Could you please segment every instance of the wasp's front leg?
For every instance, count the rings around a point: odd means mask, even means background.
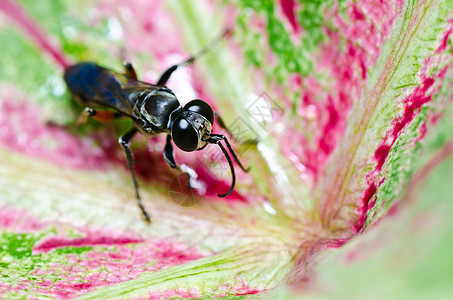
[[[167,135],[167,139],[165,149],[164,147],[163,157],[170,167],[176,169],[180,169],[177,165],[174,158],[174,154],[173,147],[171,141],[171,136],[169,135]]]
[[[191,189],[195,188],[191,185],[191,183],[197,180],[197,176],[195,172],[187,170],[188,171],[183,171],[176,163],[174,158],[174,154],[173,147],[171,141],[172,139],[170,134],[168,135],[167,136],[167,140],[166,145],[163,152],[163,157],[164,159],[170,167],[179,171],[180,173],[177,178],[179,178],[178,183],[179,187],[187,186]],[[185,175],[185,179],[181,179],[180,175]],[[184,187],[184,191],[188,191],[185,189]]]
[[[135,175],[134,166],[135,164],[133,155],[129,147],[129,142],[138,131],[135,127],[130,129],[127,133],[121,136],[118,141],[123,148],[125,152],[127,161],[127,166],[131,174],[133,182],[135,189],[136,197],[138,205],[141,210],[146,222],[151,223],[150,217],[143,205],[139,192],[139,187]]]

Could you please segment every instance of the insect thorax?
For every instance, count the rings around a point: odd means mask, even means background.
[[[138,112],[139,118],[138,119],[142,122],[141,126],[146,134],[154,135],[155,134],[165,132],[170,132],[171,123],[173,114],[182,110],[181,105],[172,91],[166,88],[159,88],[161,89],[144,91],[138,98],[136,105],[136,111]]]

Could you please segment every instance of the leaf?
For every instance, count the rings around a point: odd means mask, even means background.
[[[451,79],[452,1],[397,1],[378,4],[365,1],[316,2],[310,1],[234,1],[213,4],[184,1],[108,1],[86,2],[5,0],[0,5],[0,37],[5,64],[0,73],[0,263],[0,291],[5,297],[106,298],[159,298],[266,297],[290,296],[285,286],[299,287],[297,294],[308,295],[305,283],[318,256],[331,255],[318,265],[320,279],[311,284],[319,297],[331,295],[319,287],[330,275],[345,283],[332,288],[342,295],[358,295],[362,291],[352,284],[362,280],[359,270],[382,261],[382,256],[340,267],[335,260],[362,243],[378,243],[378,222],[402,231],[397,237],[414,241],[390,215],[396,209],[412,224],[411,214],[417,199],[436,213],[446,202],[427,201],[439,192],[432,182],[442,172],[442,191],[446,191],[450,171],[442,165],[450,160],[453,137]],[[152,226],[142,221],[134,199],[132,184],[116,137],[132,125],[127,119],[104,126],[92,122],[83,128],[67,129],[47,123],[71,124],[81,109],[73,104],[61,76],[64,67],[78,60],[92,60],[120,72],[122,59],[131,60],[141,79],[155,83],[160,71],[198,51],[223,30],[224,24],[231,24],[233,32],[190,67],[178,69],[169,84],[183,103],[198,97],[211,103],[231,128],[240,157],[252,168],[250,174],[239,172],[234,194],[222,200],[214,195],[229,188],[229,175],[216,148],[194,153],[176,152],[176,160],[194,175],[203,195],[179,194],[180,174],[169,169],[161,159],[164,137],[136,138],[133,147],[142,195],[147,209],[152,213]],[[417,255],[404,265],[419,264],[424,271],[431,266]],[[257,146],[239,143],[258,138]],[[430,253],[446,253],[429,244]],[[380,268],[383,275],[392,276],[392,269]],[[439,233],[434,244],[448,233]],[[434,290],[446,287],[430,284]],[[401,288],[400,295],[412,295]],[[351,277],[340,276],[345,269]]]

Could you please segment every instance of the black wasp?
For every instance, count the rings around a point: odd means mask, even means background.
[[[131,173],[136,195],[136,199],[146,221],[150,222],[150,217],[142,204],[138,186],[134,171],[134,158],[129,146],[130,141],[138,131],[147,136],[151,136],[161,133],[167,133],[166,145],[163,152],[163,159],[173,168],[178,168],[174,158],[172,141],[183,151],[190,152],[203,149],[209,144],[217,144],[225,155],[230,167],[232,178],[231,188],[225,194],[216,194],[220,197],[225,197],[231,193],[235,185],[235,173],[232,161],[221,141],[224,141],[229,151],[242,170],[247,171],[242,165],[227,139],[224,135],[211,133],[215,116],[220,126],[226,129],[223,122],[219,116],[215,114],[209,104],[199,99],[192,100],[182,107],[173,92],[165,86],[172,73],[180,66],[191,64],[210,47],[209,46],[180,64],[173,65],[162,74],[156,84],[151,84],[138,80],[135,70],[130,63],[125,63],[125,73],[121,74],[102,67],[92,62],[84,62],[73,65],[67,68],[64,73],[64,79],[74,99],[86,108],[79,119],[79,123],[84,122],[90,117],[102,121],[107,121],[117,117],[130,117],[133,121],[133,127],[123,135],[119,137],[119,143],[124,149],[127,160],[127,166]]]

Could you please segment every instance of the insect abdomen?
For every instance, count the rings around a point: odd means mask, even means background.
[[[114,73],[92,62],[82,62],[67,68],[64,74],[64,78],[69,89],[74,98],[83,105],[95,108],[108,107],[121,111],[125,110],[118,99],[118,93],[125,97],[124,93],[119,82]],[[117,93],[116,95],[111,94],[113,93]]]

